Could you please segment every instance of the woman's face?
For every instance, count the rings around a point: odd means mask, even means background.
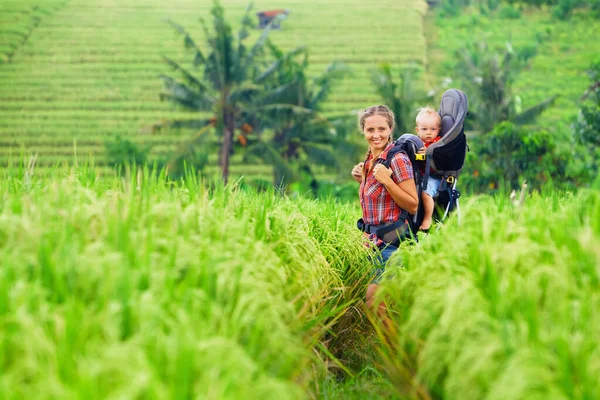
[[[389,138],[392,133],[386,118],[380,115],[373,115],[365,118],[363,131],[365,138],[369,145],[372,153],[380,153],[388,144]]]

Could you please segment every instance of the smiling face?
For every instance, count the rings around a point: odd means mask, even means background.
[[[381,153],[389,143],[389,141],[392,131],[390,126],[386,117],[381,115],[373,115],[366,118],[364,121],[363,133],[373,155],[377,155]]]
[[[433,140],[437,137],[440,131],[440,122],[438,114],[424,114],[419,117],[417,121],[416,131],[421,140],[426,144],[430,143]]]

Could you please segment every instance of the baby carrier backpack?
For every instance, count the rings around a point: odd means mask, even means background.
[[[399,152],[404,152],[408,157],[413,167],[414,179],[419,200],[419,207],[417,213],[413,215],[401,215],[398,221],[377,226],[366,224],[362,218],[357,221],[357,228],[367,233],[373,233],[385,242],[397,245],[407,237],[417,241],[417,232],[423,219],[422,193],[430,176],[442,177],[442,181],[438,195],[434,199],[436,205],[434,215],[439,220],[444,220],[450,211],[456,209],[460,215],[459,201],[460,193],[456,187],[457,180],[465,161],[467,148],[466,137],[464,133],[464,122],[468,112],[468,101],[466,96],[462,91],[455,89],[448,89],[442,96],[440,108],[438,112],[441,118],[440,140],[427,148],[425,154],[417,154],[420,148],[424,147],[422,140],[416,135],[409,133],[404,134],[394,141],[394,147],[389,151],[386,160],[377,161],[389,168],[394,155]],[[405,219],[409,221],[408,226],[404,224]]]
[[[457,209],[460,224],[460,211],[459,204],[460,192],[456,189],[457,181],[464,164],[468,147],[464,130],[464,124],[468,111],[468,98],[462,91],[455,89],[450,89],[443,93],[438,113],[441,118],[440,140],[432,144],[426,149],[425,158],[425,171],[421,184],[421,189],[425,187],[430,176],[435,176],[442,179],[438,195],[434,200],[436,205],[434,215],[439,220],[443,221],[451,210]],[[420,206],[419,214],[423,213]],[[422,214],[419,219],[419,225],[422,218]]]

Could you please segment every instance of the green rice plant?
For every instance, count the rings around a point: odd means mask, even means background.
[[[404,265],[386,285],[386,295],[394,305],[399,331],[397,341],[386,347],[386,358],[402,360],[401,367],[413,373],[406,379],[396,381],[396,385],[414,398],[507,399],[555,398],[590,399],[598,397],[600,389],[597,378],[600,365],[600,349],[596,339],[600,321],[594,310],[600,306],[600,257],[600,191],[582,191],[577,194],[551,193],[544,197],[536,192],[514,203],[503,197],[474,197],[466,205],[460,226],[452,219],[440,230],[409,251],[399,254],[395,261]],[[425,387],[427,392],[417,392],[420,387]]]
[[[350,376],[355,373],[344,365],[342,349],[352,347],[365,326],[360,310],[369,271],[360,233],[351,225],[357,210],[352,206],[299,198],[291,200],[272,191],[259,194],[200,180],[191,170],[179,181],[168,180],[165,172],[150,168],[126,169],[124,174],[98,175],[92,162],[73,161],[73,167],[57,167],[47,175],[38,176],[34,162],[26,160],[0,171],[0,258],[3,262],[0,277],[0,398],[185,398],[200,397],[213,399],[262,397],[288,399],[316,396],[320,382],[339,370]]]

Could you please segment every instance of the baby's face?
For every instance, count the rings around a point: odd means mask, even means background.
[[[429,143],[437,137],[440,131],[440,126],[439,119],[432,115],[423,115],[419,120],[416,127],[416,131],[421,140],[426,144]]]

